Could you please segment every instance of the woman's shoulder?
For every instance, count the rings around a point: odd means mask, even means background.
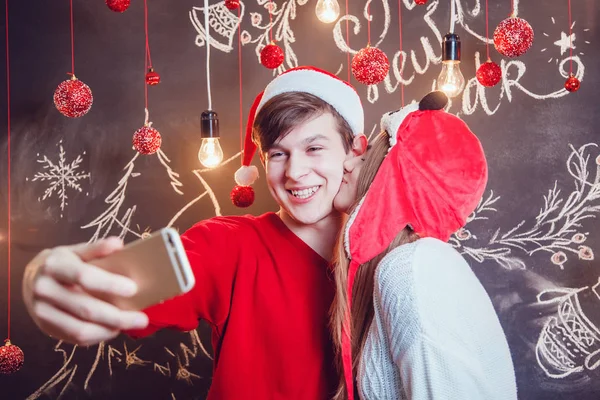
[[[388,275],[406,274],[410,271],[418,269],[419,274],[434,272],[441,268],[450,269],[461,267],[468,266],[462,256],[449,244],[434,238],[423,238],[413,242],[399,246],[390,251],[380,262],[377,268],[376,278],[384,278]]]
[[[467,287],[477,286],[478,291],[480,284],[465,259],[449,244],[434,238],[424,238],[411,243],[400,246],[392,250],[382,259],[377,268],[375,276],[375,289],[383,293],[399,295],[409,293],[413,295],[442,298],[449,295],[459,295]]]

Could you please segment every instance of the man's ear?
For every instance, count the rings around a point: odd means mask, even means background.
[[[368,141],[367,137],[363,134],[362,133],[354,136],[351,152],[356,156],[360,156],[363,155],[367,151],[368,145]]]

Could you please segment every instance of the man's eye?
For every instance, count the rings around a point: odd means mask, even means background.
[[[311,147],[308,150],[309,152],[313,152],[318,151],[324,149],[320,147]]]

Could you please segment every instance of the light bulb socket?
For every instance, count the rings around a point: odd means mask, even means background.
[[[442,62],[447,61],[461,61],[461,43],[460,38],[457,34],[451,33],[447,33],[444,37],[442,44]]]
[[[219,138],[219,122],[217,113],[211,110],[208,110],[201,113],[201,138],[205,139],[206,138]]]

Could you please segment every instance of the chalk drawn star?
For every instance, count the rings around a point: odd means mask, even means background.
[[[553,43],[560,48],[561,53],[561,57],[567,50],[576,48],[575,43],[576,35],[572,32],[570,36],[565,33],[566,32],[561,32],[561,38]]]

